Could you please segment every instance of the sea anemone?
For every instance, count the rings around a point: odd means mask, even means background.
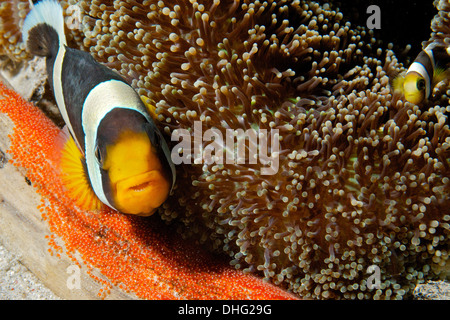
[[[147,103],[155,106],[158,123],[168,137],[183,128],[196,140],[194,127],[205,131],[213,127],[225,136],[228,129],[277,131],[278,151],[269,147],[267,155],[279,164],[276,174],[263,175],[263,163],[254,163],[246,151],[243,163],[192,163],[178,166],[177,186],[171,198],[160,211],[162,219],[177,223],[186,238],[197,237],[215,249],[227,252],[231,258],[231,264],[248,272],[261,274],[267,279],[304,297],[360,299],[400,298],[411,293],[416,283],[443,275],[449,254],[450,131],[448,121],[449,108],[445,85],[437,87],[430,101],[421,106],[412,105],[390,90],[389,80],[404,69],[391,49],[379,46],[370,32],[345,20],[343,14],[329,4],[320,5],[313,1],[180,1],[68,1],[64,7],[81,13],[77,26],[70,35],[73,45],[88,51],[98,60],[122,74],[132,84]],[[449,6],[442,1],[436,3],[440,13],[433,23],[434,37],[445,39],[450,24],[446,19]],[[373,289],[368,282],[372,265],[380,269],[380,283]],[[213,142],[207,139],[201,145],[205,151]],[[246,139],[246,150],[253,150],[250,139]],[[230,147],[231,152],[238,148],[237,144]]]
[[[25,50],[25,46],[21,40],[21,32],[20,30],[24,19],[29,9],[29,1],[2,1],[0,4],[0,58],[3,56],[16,62],[29,57],[29,56]]]

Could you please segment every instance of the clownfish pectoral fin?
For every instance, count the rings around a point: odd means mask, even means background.
[[[165,158],[170,170],[172,180],[170,192],[172,192],[175,185],[176,179],[176,170],[174,165],[171,159],[171,153],[161,133],[156,129],[152,123],[150,131],[155,132],[159,141],[158,145],[160,145]],[[158,114],[154,105],[150,103],[150,99],[142,95],[140,98],[144,104],[153,120],[157,120]]]
[[[171,193],[174,187],[175,187],[176,179],[176,171],[175,166],[172,161],[171,158],[171,153],[168,146],[164,141],[164,139],[162,135],[159,131],[156,131],[157,134],[161,143],[160,143],[162,151],[170,170],[172,181],[171,180],[171,185],[169,193]]]
[[[404,89],[405,73],[401,73],[390,79],[390,85],[394,92],[399,92],[403,94],[404,94]]]
[[[450,70],[441,67],[437,67],[434,69],[433,78],[433,87],[440,82],[450,77]]]
[[[153,119],[156,119],[158,115],[156,111],[156,107],[148,101],[151,100],[143,95],[140,97],[142,101],[147,109],[149,113]]]
[[[61,179],[71,199],[74,199],[75,203],[83,210],[97,210],[101,209],[103,205],[94,192],[89,181],[85,160],[84,156],[78,147],[74,139],[69,135],[62,148],[60,158],[60,165]]]

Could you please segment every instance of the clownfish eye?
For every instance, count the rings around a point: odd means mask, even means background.
[[[425,89],[425,80],[423,79],[419,79],[417,82],[416,86],[419,91],[421,91]]]
[[[98,145],[97,145],[94,150],[94,154],[99,164],[103,163],[102,162],[102,158],[101,153],[99,149]]]

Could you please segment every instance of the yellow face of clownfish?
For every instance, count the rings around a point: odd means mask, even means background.
[[[397,77],[393,80],[391,84],[395,91],[401,92],[404,96],[407,101],[414,104],[419,104],[423,102],[427,97],[427,92],[426,88],[427,84],[425,78],[415,71],[412,71],[405,74],[407,75],[401,75]]]
[[[101,208],[103,203],[116,210],[123,213],[145,216],[153,214],[156,210],[168,197],[172,184],[170,165],[164,162],[167,158],[161,144],[162,137],[155,132],[154,124],[150,124],[136,116],[133,111],[117,109],[101,123],[98,129],[95,146],[91,151],[87,146],[84,156],[72,138],[67,141],[62,152],[61,163],[62,179],[71,196],[81,208],[88,210],[95,210]],[[94,169],[89,170],[89,161]]]
[[[418,104],[422,102],[426,97],[426,80],[419,74],[415,72],[408,72],[404,79],[403,87],[405,99],[409,102],[414,104]]]
[[[146,215],[152,214],[165,200],[169,194],[170,186],[168,178],[164,175],[162,165],[156,151],[153,147],[147,134],[144,132],[125,131],[120,134],[116,143],[106,146],[102,169],[107,172],[109,180],[114,206],[118,211],[131,214]]]

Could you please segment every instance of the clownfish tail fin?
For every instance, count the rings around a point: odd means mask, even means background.
[[[26,17],[23,25],[22,36],[24,42],[29,52],[34,55],[48,57],[55,56],[57,53],[60,45],[65,45],[66,41],[64,31],[64,19],[62,7],[60,5],[56,0],[42,0],[36,2]]]

